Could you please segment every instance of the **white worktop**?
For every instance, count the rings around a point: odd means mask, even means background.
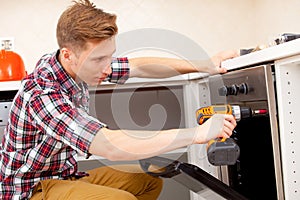
[[[300,39],[297,39],[292,41],[281,44],[263,49],[262,50],[253,52],[242,56],[236,57],[237,58],[227,60],[222,63],[222,67],[224,67],[228,69],[228,70],[246,67],[246,66],[253,65],[270,61],[278,60],[279,59],[289,57],[298,54],[300,54]]]
[[[4,82],[0,82],[0,91],[7,91],[18,90],[20,86],[21,82],[22,81],[2,81]]]
[[[190,79],[189,74],[183,74],[185,75],[180,75],[168,78],[162,79],[158,79],[138,78],[131,78],[126,81],[126,85],[129,87],[132,87],[138,85],[136,84],[141,84],[145,86],[150,86],[157,85],[155,86],[164,85],[167,83],[173,84],[178,84],[182,82],[182,81],[186,81]],[[0,82],[0,91],[7,91],[18,90],[21,84],[21,81],[2,81],[4,82]],[[99,86],[98,85],[97,89],[101,89],[101,87],[106,88],[114,88],[112,87],[116,84],[108,82],[104,82]],[[93,87],[89,88],[92,89],[93,89]]]

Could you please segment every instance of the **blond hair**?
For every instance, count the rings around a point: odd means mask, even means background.
[[[74,5],[73,5],[63,12],[59,19],[56,31],[57,41],[60,49],[64,47],[69,48],[74,51],[80,51],[86,49],[86,42],[100,42],[113,36],[117,33],[118,29],[116,23],[116,15],[104,12],[102,9],[96,8],[96,6],[88,0],[77,0],[79,1],[74,1]]]

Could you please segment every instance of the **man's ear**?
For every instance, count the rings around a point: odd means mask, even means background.
[[[71,62],[72,58],[72,56],[74,56],[72,51],[70,49],[63,47],[65,48],[60,49],[61,57],[65,62]]]

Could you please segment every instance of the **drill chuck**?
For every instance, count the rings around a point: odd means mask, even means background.
[[[241,121],[239,120],[244,119],[252,117],[252,113],[253,113],[251,108],[247,107],[242,107],[234,105],[230,107],[232,107],[232,113],[235,117],[236,121]]]

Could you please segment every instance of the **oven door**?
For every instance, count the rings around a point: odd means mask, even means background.
[[[192,164],[182,162],[180,158],[176,160],[169,159],[165,157],[154,157],[145,159],[139,161],[141,167],[144,171],[150,175],[157,177],[167,178],[171,178],[181,184],[185,186],[190,190],[196,193],[201,199],[210,200],[222,200],[226,199],[235,200],[248,200],[246,198],[236,191],[221,181],[202,169]]]

